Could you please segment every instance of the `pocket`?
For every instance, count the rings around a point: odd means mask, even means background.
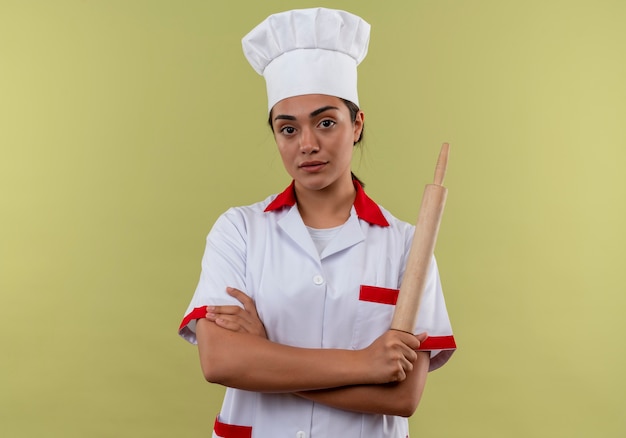
[[[369,346],[373,341],[390,328],[392,318],[399,292],[400,290],[396,289],[367,285],[361,285],[359,292],[359,300],[357,304],[357,314],[352,341],[352,345],[354,349],[360,349]]]

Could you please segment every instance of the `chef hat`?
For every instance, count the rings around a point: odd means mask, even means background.
[[[289,97],[307,94],[326,94],[346,99],[358,105],[356,66],[366,57],[369,41],[370,25],[359,17],[348,12],[323,8],[290,10],[289,11],[271,15],[246,35],[242,41],[244,54],[254,69],[265,78],[268,97],[268,112],[279,101]]]

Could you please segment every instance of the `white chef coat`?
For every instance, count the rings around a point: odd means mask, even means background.
[[[327,247],[319,255],[298,211],[293,182],[285,191],[250,206],[232,208],[219,217],[208,236],[199,283],[179,329],[180,336],[196,344],[195,331],[196,320],[205,316],[207,305],[242,305],[226,293],[226,286],[237,288],[253,298],[269,339],[280,344],[309,348],[363,349],[389,329],[415,227],[399,220],[369,198],[356,181],[357,195],[348,220]],[[289,394],[267,394],[227,388],[222,409],[216,421],[213,436],[224,438],[260,438],[391,437],[408,438],[408,420],[402,417],[355,413],[329,407]],[[434,370],[445,363],[456,348],[441,288],[436,262],[433,257],[414,333],[428,332],[429,336],[419,349],[431,352],[430,370]]]

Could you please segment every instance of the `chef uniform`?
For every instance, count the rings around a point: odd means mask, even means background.
[[[227,286],[237,288],[252,297],[270,340],[282,344],[305,348],[364,349],[389,329],[414,231],[413,226],[396,218],[368,197],[358,182],[354,181],[356,196],[349,218],[342,226],[327,230],[308,230],[297,209],[294,182],[281,193],[249,206],[232,208],[219,217],[208,236],[199,283],[179,329],[182,337],[195,344],[196,320],[205,316],[207,305],[242,305],[225,291]],[[271,16],[244,38],[244,51],[250,61],[266,78],[270,109],[277,101],[290,96],[314,93],[333,95],[356,102],[356,66],[366,55],[370,26],[360,18],[346,12],[319,8],[292,11]],[[223,405],[214,427],[213,438],[250,438],[408,437],[408,419],[390,415],[364,414],[333,408],[287,393],[263,393],[227,388]],[[434,370],[446,362],[456,347],[447,313],[436,264],[433,257],[414,333],[427,331],[429,336],[419,348],[430,353],[430,369]],[[341,78],[338,84],[326,78],[330,73]],[[297,70],[310,77],[299,83]],[[280,58],[279,69],[266,71]],[[249,363],[251,367],[262,367],[263,363]],[[306,68],[313,61],[316,68]]]

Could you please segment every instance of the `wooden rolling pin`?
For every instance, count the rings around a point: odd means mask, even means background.
[[[443,143],[435,170],[434,183],[426,185],[419,213],[413,241],[409,254],[391,325],[392,329],[413,333],[418,315],[420,303],[426,283],[428,273],[434,250],[447,195],[447,189],[442,186],[446,171],[449,149],[448,143]]]

